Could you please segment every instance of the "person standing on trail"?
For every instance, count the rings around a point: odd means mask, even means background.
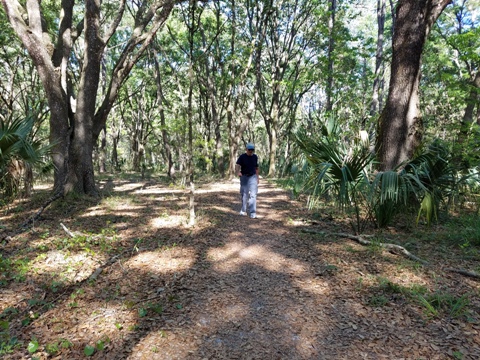
[[[244,216],[247,215],[247,206],[250,218],[256,219],[256,198],[258,190],[259,178],[258,156],[254,153],[255,147],[253,143],[247,143],[246,148],[246,152],[239,156],[236,163],[235,170],[240,178],[240,192],[242,201],[242,205],[240,215]]]

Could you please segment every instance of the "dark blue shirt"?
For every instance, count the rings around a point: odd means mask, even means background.
[[[253,154],[250,156],[245,153],[241,155],[240,156],[235,164],[237,164],[241,166],[241,171],[242,175],[245,175],[250,176],[256,174],[256,170],[258,167],[258,158],[256,154]]]

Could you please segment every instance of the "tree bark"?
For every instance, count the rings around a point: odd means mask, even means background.
[[[471,90],[467,99],[466,100],[467,104],[465,110],[462,120],[462,129],[468,131],[468,129],[475,121],[480,126],[479,118],[475,116],[475,108],[480,107],[480,70],[478,70],[472,80],[470,84]]]
[[[333,108],[333,96],[334,78],[333,74],[334,70],[334,62],[335,40],[335,26],[337,6],[337,0],[329,0],[329,18],[328,23],[329,41],[327,59],[327,70],[326,99],[326,111],[331,112]]]
[[[73,134],[68,161],[68,170],[64,190],[67,194],[72,191],[83,194],[97,195],[97,191],[94,178],[93,157],[93,145],[92,130],[95,107],[100,76],[100,67],[103,50],[105,45],[99,36],[100,18],[100,0],[85,0],[85,53],[83,61],[83,67],[80,80],[76,110],[74,118]]]
[[[66,83],[66,79],[62,79],[63,67],[53,63],[52,58],[54,45],[50,42],[48,34],[43,30],[39,2],[35,0],[28,0],[24,9],[17,0],[2,0],[2,4],[5,10],[11,25],[30,55],[34,63],[44,87],[50,109],[50,141],[53,146],[52,152],[55,176],[54,187],[54,192],[62,192],[66,176],[68,157],[68,151],[70,143],[69,123],[72,119],[68,104],[66,89],[61,85]],[[59,43],[64,37],[68,39],[71,25],[71,9],[74,1],[64,1],[62,5],[67,6],[64,17],[61,21],[60,28],[62,32],[59,37]],[[24,19],[25,13],[28,17],[28,26]],[[63,46],[68,47],[68,41]],[[61,58],[62,54],[56,59]]]
[[[397,5],[393,41],[393,49],[389,92],[386,104],[379,119],[376,147],[376,151],[380,164],[380,170],[384,171],[395,168],[412,157],[416,148],[421,144],[423,128],[419,106],[419,85],[421,73],[421,57],[424,45],[432,26],[451,0],[400,0]]]
[[[166,101],[165,97],[163,93],[162,76],[158,60],[158,53],[155,49],[153,59],[155,66],[155,74],[157,89],[157,105],[159,110],[161,130],[162,136],[162,141],[164,149],[164,152],[168,167],[167,172],[168,177],[174,180],[175,174],[175,170],[173,158],[168,131],[167,130],[165,115],[165,109]]]
[[[370,115],[373,116],[377,115],[378,112],[381,105],[380,98],[380,86],[382,81],[383,75],[383,71],[380,70],[383,68],[383,53],[384,35],[385,21],[386,5],[385,0],[377,0],[377,24],[378,28],[377,35],[377,47],[376,51],[375,72],[374,77],[373,88],[372,101],[370,111]]]

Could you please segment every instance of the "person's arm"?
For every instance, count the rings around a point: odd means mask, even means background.
[[[255,170],[256,171],[257,183],[258,185],[259,181],[259,169],[257,166]]]
[[[240,169],[241,171],[241,166],[238,164],[236,164],[235,167],[235,171],[238,176],[241,176],[242,175]]]

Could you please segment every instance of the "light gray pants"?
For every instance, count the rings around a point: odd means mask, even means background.
[[[242,206],[241,211],[246,212],[248,206],[248,210],[251,216],[256,214],[256,197],[258,192],[258,188],[257,175],[253,175],[251,176],[240,176],[240,191],[242,202]]]

